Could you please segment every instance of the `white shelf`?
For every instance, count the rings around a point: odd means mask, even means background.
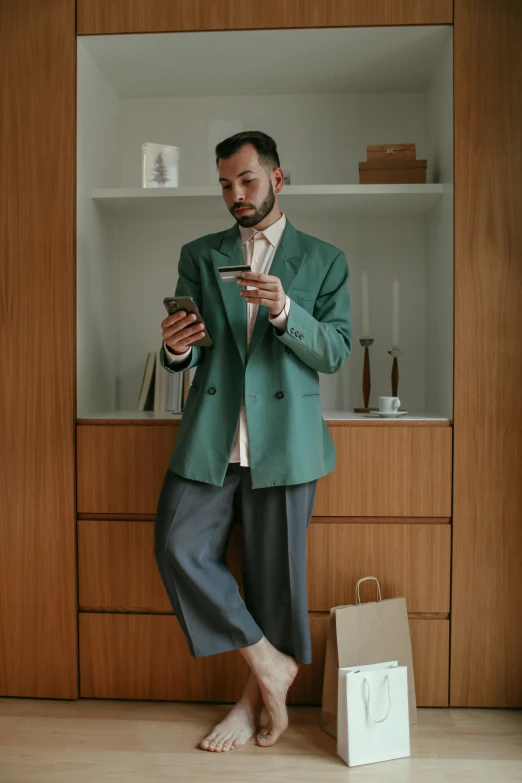
[[[291,215],[335,216],[348,214],[363,215],[427,215],[445,192],[442,184],[410,185],[304,185],[286,186],[280,196],[281,207]],[[112,189],[97,189],[92,191],[92,199],[105,209],[123,218],[222,217],[227,217],[228,213],[219,187],[211,186],[202,187]]]
[[[447,417],[429,412],[412,412],[395,420],[385,419],[379,419],[363,414],[359,414],[352,411],[323,411],[322,415],[325,421],[350,421],[355,422],[359,421],[396,422],[400,421],[405,422],[419,421],[444,423],[450,421]],[[122,410],[114,410],[78,417],[80,421],[97,420],[129,420],[149,422],[176,421],[181,420],[181,414],[176,414],[164,412],[162,413],[150,411]]]

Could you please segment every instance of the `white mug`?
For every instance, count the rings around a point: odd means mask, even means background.
[[[397,413],[400,407],[401,403],[400,399],[397,397],[378,397],[379,408],[379,412],[384,413]]]

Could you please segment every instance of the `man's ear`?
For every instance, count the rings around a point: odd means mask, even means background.
[[[284,173],[282,168],[278,167],[272,170],[273,188],[275,193],[279,193],[282,189],[284,184]]]

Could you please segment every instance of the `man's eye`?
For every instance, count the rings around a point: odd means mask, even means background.
[[[224,190],[230,189],[230,185],[223,185],[222,188]]]
[[[246,179],[242,181],[247,184],[252,182],[254,180],[252,179]]]

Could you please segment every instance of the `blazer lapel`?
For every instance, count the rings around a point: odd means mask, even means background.
[[[298,236],[296,230],[287,219],[286,226],[268,274],[278,277],[286,294],[289,294],[293,283],[307,254],[300,254]],[[268,317],[268,309],[264,306],[259,308],[249,348],[247,361],[249,360],[265,334],[270,324]]]
[[[236,225],[224,234],[219,251],[212,249],[211,254],[213,261],[213,266],[218,286],[229,323],[239,352],[243,362],[246,363],[246,340],[247,336],[246,303],[239,293],[239,287],[235,282],[229,283],[223,283],[219,275],[218,266],[238,266],[243,264],[243,258],[240,240],[239,230]]]

